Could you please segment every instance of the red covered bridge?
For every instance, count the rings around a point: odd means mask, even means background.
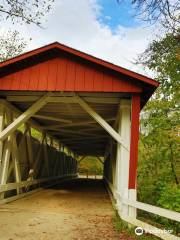
[[[0,190],[1,202],[8,202],[26,195],[32,192],[31,186],[36,187],[40,184],[50,183],[57,179],[77,177],[77,160],[87,156],[95,156],[103,161],[104,167],[104,179],[110,189],[117,204],[118,211],[121,217],[127,221],[135,224],[137,203],[136,198],[136,178],[138,151],[139,119],[140,109],[144,106],[159,84],[154,80],[97,58],[55,42],[46,46],[26,53],[1,63],[0,64],[0,155],[1,162],[0,175]],[[41,137],[37,140],[32,133],[32,129],[36,129]],[[52,158],[52,153],[57,156]]]

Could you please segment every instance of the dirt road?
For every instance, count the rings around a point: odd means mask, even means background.
[[[66,182],[59,184],[52,188],[46,189],[35,194],[8,204],[0,206],[0,240],[60,240],[101,240],[122,239],[113,227],[112,219],[114,214],[110,200],[101,180],[79,179]]]

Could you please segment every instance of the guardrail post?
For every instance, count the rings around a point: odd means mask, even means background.
[[[129,189],[128,192],[128,199],[133,200],[131,201],[136,201],[137,195],[136,189]],[[128,213],[129,217],[134,218],[132,219],[136,219],[137,215],[137,209],[135,207],[129,206],[129,210],[128,208],[129,212]]]
[[[128,216],[128,206],[122,203],[122,197],[126,196],[127,198],[128,196],[128,191],[129,171],[129,163],[130,155],[129,151],[125,148],[123,148],[118,142],[117,146],[116,165],[116,190],[120,198],[118,197],[116,198],[118,211],[120,216],[123,218]],[[130,144],[130,126],[131,106],[131,101],[129,100],[121,100],[120,103],[120,107],[118,125],[118,132],[121,136],[123,140],[123,141],[129,148]]]

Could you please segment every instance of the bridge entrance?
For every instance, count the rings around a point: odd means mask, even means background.
[[[157,82],[149,78],[81,52],[58,43],[54,43],[24,54],[4,62],[0,63],[0,182],[0,203],[6,203],[34,193],[45,187],[56,184],[56,182],[78,178],[78,163],[88,156],[92,156],[103,164],[103,179],[116,202],[118,212],[122,219],[136,225],[136,206],[145,209],[150,209],[136,201],[136,180],[138,149],[139,127],[139,115],[141,110],[158,86]],[[174,214],[172,219],[177,218]]]

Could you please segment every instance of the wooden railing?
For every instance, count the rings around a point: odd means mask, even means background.
[[[176,221],[180,222],[180,213],[170,210],[159,207],[144,203],[138,201],[134,201],[127,199],[123,198],[125,199],[122,199],[123,204],[125,204],[129,206],[136,207],[134,208],[140,209],[144,211],[158,215],[162,217],[163,217]]]
[[[39,187],[29,191],[29,187],[35,185],[43,183],[47,182],[46,183],[46,187],[47,187],[51,186],[68,179],[73,179],[77,177],[77,174],[64,174],[66,175],[62,175],[48,178],[31,180],[29,181],[23,181],[19,183],[10,183],[3,185],[0,186],[0,193],[11,190],[18,188],[16,187],[23,188],[27,188],[27,191],[20,193],[17,195],[16,195],[0,200],[0,204],[2,204],[10,202],[26,196],[26,195],[30,195],[43,189],[43,187],[39,186]]]
[[[84,170],[80,169],[78,172],[79,177],[87,178],[102,179],[103,176],[96,171],[88,170]]]
[[[108,191],[111,195],[116,200],[117,204],[115,205],[120,216],[123,220],[129,223],[138,227],[140,227],[145,230],[145,232],[149,233],[166,240],[180,240],[180,238],[172,234],[172,230],[168,231],[165,231],[149,224],[138,219],[127,216],[121,216],[118,203],[141,210],[146,211],[146,212],[161,216],[174,221],[180,222],[180,213],[170,210],[159,207],[133,200],[129,199],[126,197],[121,197],[119,193],[115,190],[113,184],[111,183],[106,179],[105,180],[107,184],[108,190]]]

